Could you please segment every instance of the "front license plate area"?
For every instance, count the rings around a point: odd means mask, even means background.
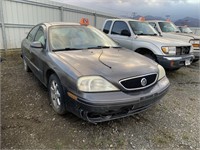
[[[191,63],[190,59],[186,59],[185,62],[185,66],[187,66],[191,64]]]

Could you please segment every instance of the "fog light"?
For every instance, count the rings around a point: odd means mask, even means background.
[[[171,67],[175,66],[174,65],[174,61],[171,61],[170,64]]]

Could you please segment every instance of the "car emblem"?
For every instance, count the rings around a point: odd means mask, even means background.
[[[142,78],[141,80],[141,84],[142,86],[146,86],[147,84],[147,79],[146,78]]]

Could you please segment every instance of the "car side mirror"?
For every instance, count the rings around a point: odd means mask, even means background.
[[[130,37],[131,35],[131,33],[127,30],[122,30],[121,33],[121,35]]]
[[[33,48],[43,48],[43,44],[41,42],[37,41],[33,42],[32,42],[30,46]]]

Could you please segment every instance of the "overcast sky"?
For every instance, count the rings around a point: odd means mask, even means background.
[[[63,2],[68,4],[91,9],[98,11],[101,11],[114,14],[121,16],[132,16],[134,12],[136,15],[140,15],[144,16],[148,15],[157,16],[161,17],[166,18],[166,15],[170,15],[171,20],[181,19],[185,17],[187,17],[200,18],[200,0],[53,0]]]

